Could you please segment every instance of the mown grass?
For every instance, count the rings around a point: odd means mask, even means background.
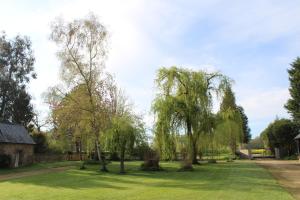
[[[1,169],[0,167],[0,175],[3,174],[14,173],[30,171],[35,170],[50,168],[60,167],[71,166],[78,166],[80,165],[80,161],[62,161],[58,162],[42,163],[36,163],[29,166],[19,167],[20,168],[6,169]]]
[[[113,163],[109,165],[110,173],[97,172],[98,166],[94,165],[88,165],[86,170],[81,170],[73,169],[63,172],[46,174],[0,182],[0,199],[11,200],[20,199],[41,200],[56,199],[60,200],[75,199],[87,199],[91,200],[98,199],[123,200],[151,200],[155,199],[164,200],[178,200],[187,199],[192,200],[196,199],[215,200],[256,200],[260,199],[267,200],[289,200],[294,199],[284,189],[280,187],[267,171],[254,163],[237,161],[232,163],[204,164],[195,167],[194,172],[178,172],[179,163],[173,162],[162,163],[162,167],[166,170],[158,172],[144,172],[139,170],[140,162],[127,162],[127,174],[123,175],[118,174],[118,163]]]

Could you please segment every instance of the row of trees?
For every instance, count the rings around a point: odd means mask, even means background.
[[[106,29],[92,13],[88,17],[67,23],[60,19],[55,20],[51,26],[52,32],[50,38],[59,48],[57,55],[62,64],[60,73],[61,83],[49,89],[45,96],[51,110],[49,120],[41,122],[38,115],[34,110],[31,101],[31,97],[27,91],[28,83],[37,77],[33,67],[35,61],[29,38],[19,36],[9,40],[4,32],[0,37],[0,120],[25,125],[33,134],[33,138],[37,141],[36,152],[43,153],[47,151],[50,146],[71,151],[73,143],[80,152],[95,152],[102,166],[103,171],[107,170],[103,151],[107,150],[117,152],[121,160],[121,172],[124,172],[124,165],[125,153],[147,143],[147,139],[145,135],[144,125],[140,116],[133,112],[133,108],[126,96],[117,86],[112,75],[104,71],[105,60],[108,51],[107,44],[108,33]],[[45,134],[41,129],[46,124],[50,125],[49,134]]]
[[[120,172],[125,173],[124,162],[126,155],[133,155],[133,149],[149,149],[149,144],[145,132],[145,127],[141,116],[135,113],[132,105],[124,93],[117,85],[112,75],[105,71],[105,62],[108,52],[108,31],[92,13],[85,18],[67,22],[60,18],[56,19],[52,24],[50,38],[58,47],[57,55],[61,63],[59,84],[50,88],[45,95],[46,101],[49,105],[51,111],[47,122],[41,122],[38,115],[34,113],[33,107],[30,102],[31,98],[26,90],[26,86],[30,80],[36,78],[33,67],[34,61],[30,40],[19,36],[9,41],[4,33],[0,39],[0,64],[1,68],[0,81],[0,120],[9,120],[32,128],[33,135],[39,145],[37,145],[36,152],[43,153],[50,147],[67,151],[73,151],[74,149],[80,153],[84,152],[97,158],[100,162],[102,171],[107,171],[107,164],[104,152],[108,151],[117,153],[120,160]],[[152,109],[156,118],[154,132],[153,148],[158,151],[162,159],[176,159],[176,152],[181,152],[187,160],[197,163],[197,157],[207,142],[212,149],[217,146],[229,147],[234,155],[239,143],[248,141],[250,137],[250,131],[244,109],[236,105],[234,94],[231,88],[232,80],[220,73],[210,73],[175,67],[158,69],[156,81],[158,89],[158,96],[154,99]],[[213,103],[216,98],[221,98],[222,102],[218,113],[213,113]],[[51,129],[44,135],[41,129],[44,124],[50,124]]]

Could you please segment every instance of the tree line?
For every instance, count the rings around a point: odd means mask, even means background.
[[[300,124],[300,58],[298,57],[290,64],[290,68],[288,70],[290,85],[289,89],[290,97],[284,107],[291,116],[291,119],[281,118],[276,117],[276,119],[272,122],[264,129],[260,135],[260,137],[263,142],[264,147],[268,148],[274,153],[277,147],[280,151],[281,157],[294,157],[297,152],[297,148],[296,141],[293,139],[299,134]]]
[[[219,72],[208,73],[202,70],[193,70],[175,66],[168,68],[163,67],[158,70],[155,81],[157,93],[152,105],[152,111],[155,117],[155,122],[153,130],[154,140],[150,141],[146,134],[145,125],[141,115],[135,112],[133,105],[122,88],[117,85],[113,75],[105,71],[105,63],[108,53],[108,42],[109,34],[106,28],[93,13],[86,17],[68,22],[61,18],[57,18],[51,25],[51,31],[50,40],[56,44],[58,48],[57,56],[60,62],[60,82],[46,91],[44,96],[50,110],[47,120],[42,122],[31,104],[31,97],[26,89],[30,80],[37,78],[33,68],[35,60],[29,38],[18,36],[10,41],[4,33],[0,39],[0,65],[1,69],[0,90],[0,116],[2,121],[9,121],[22,124],[32,132],[35,139],[45,146],[37,146],[39,152],[44,152],[50,147],[58,151],[88,153],[92,158],[99,160],[100,170],[107,171],[107,164],[106,151],[114,152],[120,160],[120,172],[125,173],[124,161],[127,155],[137,155],[141,157],[148,151],[156,151],[160,159],[171,160],[178,159],[177,155],[179,151],[186,163],[197,164],[205,148],[212,150],[219,148],[230,149],[232,156],[236,153],[238,146],[242,143],[247,143],[251,137],[248,119],[242,107],[237,105],[232,87],[233,82],[230,78]],[[217,99],[221,101],[218,113],[213,112],[214,103]],[[46,124],[51,127],[45,132],[40,129]],[[47,140],[43,139],[44,135]]]

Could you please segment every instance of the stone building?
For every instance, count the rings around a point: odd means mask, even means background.
[[[10,156],[10,167],[14,167],[13,168],[30,164],[33,162],[34,146],[34,142],[30,135],[28,133],[24,126],[15,124],[7,123],[0,123],[0,154],[2,155],[6,155]]]

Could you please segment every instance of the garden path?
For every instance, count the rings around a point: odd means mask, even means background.
[[[257,160],[256,162],[257,164],[262,166],[270,171],[272,175],[276,178],[279,184],[285,188],[292,194],[294,198],[300,200],[300,161],[294,161],[274,160]]]

